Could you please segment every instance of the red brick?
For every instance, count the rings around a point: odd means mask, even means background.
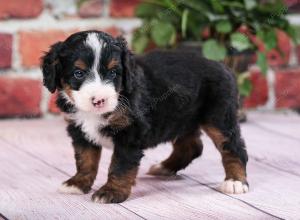
[[[0,33],[0,68],[9,68],[11,67],[12,57],[12,44],[13,38],[11,34],[6,34]]]
[[[0,117],[4,117],[27,116],[31,116],[33,117],[41,115],[40,105],[41,99],[42,85],[40,81],[32,79],[24,78],[15,78],[4,76],[0,76]]]
[[[43,9],[43,1],[41,0],[6,0],[8,1],[1,0],[0,3],[0,19],[17,18],[29,18],[36,17],[41,14],[41,13]]]
[[[133,17],[134,15],[135,9],[137,5],[142,1],[138,0],[121,0],[123,1],[117,0],[111,0],[110,9],[110,13],[112,17]]]
[[[274,66],[281,66],[288,65],[289,62],[292,49],[292,47],[291,40],[287,34],[282,31],[277,31],[277,39],[278,49],[276,50],[274,49],[269,52],[267,56],[269,65]]]
[[[116,37],[122,34],[120,30],[121,29],[119,29],[116,27],[113,26],[105,29],[100,29],[98,28],[97,30],[106,32],[107,33],[113,36],[114,37]]]
[[[90,0],[85,2],[80,6],[79,11],[79,13],[80,17],[85,17],[83,18],[90,17],[99,17],[101,14],[103,8],[103,4],[102,0]]]
[[[296,52],[298,60],[298,63],[300,63],[300,46],[297,46],[296,48]]]
[[[289,6],[294,5],[299,3],[298,0],[284,0],[286,5]]]
[[[56,104],[57,93],[55,93],[51,95],[48,105],[48,108],[49,112],[56,114],[60,113],[60,111]]]
[[[263,76],[259,70],[251,70],[250,80],[251,80],[253,87],[252,91],[249,97],[247,97],[244,101],[244,107],[247,108],[254,108],[266,104],[268,100],[268,84],[266,79],[265,76]]]
[[[288,9],[289,13],[299,13],[300,9],[300,4],[299,0],[285,0],[285,2],[289,10]]]
[[[300,69],[298,68],[299,69],[281,70],[276,73],[275,89],[276,99],[276,107],[279,108],[299,108],[300,106]]]
[[[19,43],[21,58],[22,65],[28,68],[31,67],[38,66],[40,62],[40,58],[43,54],[43,51],[47,51],[51,45],[58,41],[61,41],[71,34],[71,32],[66,32],[58,30],[51,30],[49,31],[42,32],[34,31],[28,31],[20,32]]]
[[[40,58],[43,54],[43,52],[48,51],[50,46],[58,41],[62,41],[66,39],[69,35],[79,30],[70,30],[66,31],[58,30],[51,30],[42,32],[36,31],[28,31],[20,32],[19,45],[22,65],[27,68],[35,67],[40,64]],[[121,33],[116,27],[112,27],[105,29],[101,30],[115,36]],[[92,29],[97,29],[96,27]]]

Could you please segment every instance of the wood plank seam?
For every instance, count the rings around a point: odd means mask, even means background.
[[[6,220],[10,220],[1,213],[0,214],[0,219],[3,220],[1,219]]]
[[[248,151],[249,158],[250,158],[259,163],[266,165],[270,167],[281,171],[295,176],[300,177],[300,175],[299,174],[289,170],[277,166],[264,161],[259,158],[256,157],[252,155]],[[268,133],[279,135],[282,137],[294,140],[298,142],[300,142],[300,139],[293,137],[277,131],[271,129],[259,124],[255,122],[251,122],[251,125]]]
[[[254,125],[254,127],[258,128],[267,132],[270,133],[274,134],[279,135],[282,137],[283,137],[294,140],[300,142],[300,138],[296,138],[292,136],[288,135],[284,133],[282,133],[278,131],[272,129],[260,124],[255,122],[251,122],[251,125]]]
[[[228,197],[234,200],[241,202],[250,207],[265,214],[278,219],[283,219],[281,218],[261,209],[247,202],[242,200],[223,193],[210,186],[199,181],[193,178],[183,174],[179,175],[182,176],[183,176],[192,181],[202,185],[217,192],[227,196]],[[1,137],[0,136],[0,140],[2,140],[9,145],[24,153],[25,153],[31,157],[39,161],[63,174],[68,176],[69,177],[73,176],[72,175],[52,165],[40,158],[30,152],[29,152],[6,140]],[[127,210],[131,212],[137,216],[143,219],[146,219],[142,216],[141,216],[128,208],[125,206],[121,204],[116,204]],[[95,186],[91,188],[94,190],[96,190]],[[278,169],[275,167],[271,167],[273,168],[276,170]],[[263,162],[263,164],[268,166],[268,164],[264,164]],[[254,160],[257,162],[260,162],[256,160]],[[284,172],[286,171],[281,171]]]
[[[38,160],[42,162],[48,166],[55,169],[60,172],[68,176],[70,176],[69,174],[62,170],[52,165],[51,165],[45,161],[38,157],[34,154],[30,152],[26,151],[24,151],[21,147],[20,149],[17,145],[13,144],[6,140],[2,140],[11,146],[20,150],[24,153],[28,154],[29,156],[33,157]],[[257,210],[264,211],[242,200],[236,199],[238,200],[243,203],[252,207],[252,208],[256,208]],[[196,181],[191,178],[187,177],[188,179],[193,180],[193,181],[201,184],[202,185],[206,186],[211,189],[215,190],[215,189],[204,184],[198,181]],[[130,211],[136,215],[144,219],[146,219],[142,217],[123,206],[123,208],[128,209],[126,210]],[[231,198],[235,199],[237,198],[233,198],[235,197],[228,196]],[[275,216],[273,217],[277,217],[278,219],[282,219],[276,216]],[[263,213],[267,214],[269,213],[265,212]],[[2,139],[1,136],[0,139]],[[261,161],[256,161],[259,162]],[[272,168],[274,168],[273,166]],[[12,146],[13,145],[15,146]]]
[[[253,159],[255,162],[265,165],[269,167],[277,170],[278,172],[278,170],[282,172],[284,172],[297,177],[300,177],[300,175],[299,174],[289,170],[285,169],[281,167],[279,167],[270,163],[264,161],[259,158],[255,157],[256,156],[249,155],[249,158]]]
[[[122,204],[117,204],[120,206],[132,213],[136,215],[142,219],[144,220],[148,220],[146,218],[136,213],[127,207]],[[93,186],[92,189],[94,189]]]
[[[5,139],[3,140],[2,136],[1,138],[0,136],[0,140],[2,140],[10,146],[16,149],[39,161],[63,174],[69,177],[71,177],[72,176],[68,173],[52,165],[40,158],[30,152],[27,151],[10,142]],[[143,219],[147,219],[145,217],[141,216],[122,204],[116,204],[118,205],[126,210],[131,212],[135,215]],[[229,196],[230,199],[241,202],[250,207],[267,215],[267,213],[263,212],[257,208],[250,205],[233,197]],[[202,185],[208,188],[218,192],[217,190],[204,184],[200,183]],[[193,178],[188,178],[189,180],[199,184],[199,182],[194,180]],[[95,186],[91,188],[94,190],[96,190]]]
[[[218,190],[213,187],[212,187],[207,184],[201,182],[196,179],[193,178],[184,174],[180,174],[180,176],[182,176],[193,181],[198,183],[199,184],[207,187],[215,191],[224,195],[233,199],[241,202],[255,209],[256,210],[261,212],[269,216],[273,217],[277,219],[283,220],[285,219],[278,216],[272,214],[249,203],[243,200],[232,196],[228,194],[222,193],[222,192]]]
[[[52,168],[66,176],[71,177],[72,175],[54,166],[53,166],[47,162],[33,154],[27,151],[20,148],[14,144],[6,140],[1,137],[0,136],[0,140],[4,142],[10,146],[21,152],[26,154],[27,155],[40,162],[41,162],[47,166]],[[141,216],[128,208],[121,204],[115,204],[118,206],[126,210],[131,212],[133,214],[140,218],[145,220],[146,218],[142,216]],[[96,190],[94,187],[91,189]],[[5,219],[4,217],[4,220],[8,220],[7,218]],[[0,212],[0,216],[1,218],[1,214]]]

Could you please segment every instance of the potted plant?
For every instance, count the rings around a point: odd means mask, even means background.
[[[269,65],[267,61],[267,53],[272,50],[277,50],[280,54],[281,52],[277,44],[277,30],[285,32],[292,40],[296,41],[295,31],[286,18],[287,9],[282,0],[271,0],[267,1],[251,0],[202,0],[146,0],[136,8],[136,16],[142,19],[143,25],[135,31],[133,38],[133,48],[138,53],[143,53],[148,47],[153,47],[169,48],[180,45],[197,45],[200,51],[206,58],[224,62],[231,68],[236,75],[240,93],[242,98],[247,96],[251,93],[252,86],[247,74],[248,66],[254,59],[261,70],[262,74],[266,74]]]

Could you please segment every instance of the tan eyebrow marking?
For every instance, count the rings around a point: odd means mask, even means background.
[[[74,65],[78,68],[84,70],[88,69],[87,68],[87,66],[85,62],[84,62],[80,59],[79,59],[75,61]]]
[[[116,66],[117,66],[118,62],[117,60],[113,59],[108,63],[107,68],[107,69],[111,69]]]

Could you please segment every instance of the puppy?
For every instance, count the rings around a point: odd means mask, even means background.
[[[205,131],[212,140],[221,154],[226,177],[220,188],[223,193],[244,193],[248,191],[248,184],[246,178],[246,164],[248,159],[245,145],[240,133],[239,125],[237,121],[238,95],[235,80],[232,73],[221,64],[201,57],[198,53],[182,50],[155,51],[142,56],[135,56],[128,50],[126,41],[121,37],[115,38],[105,33],[98,31],[84,31],[72,35],[63,42],[59,42],[51,46],[51,50],[42,57],[41,68],[43,73],[44,85],[52,92],[58,91],[57,106],[66,114],[68,125],[67,130],[73,142],[77,171],[76,175],[64,182],[61,191],[71,193],[89,193],[96,177],[102,147],[111,146],[114,150],[109,171],[107,183],[92,195],[92,200],[101,203],[119,203],[125,201],[129,196],[137,174],[139,165],[145,149],[155,146],[163,142],[173,142],[173,151],[169,157],[161,163],[150,168],[149,174],[156,175],[172,175],[188,166],[193,160],[201,155],[203,147],[200,138],[200,130]]]

